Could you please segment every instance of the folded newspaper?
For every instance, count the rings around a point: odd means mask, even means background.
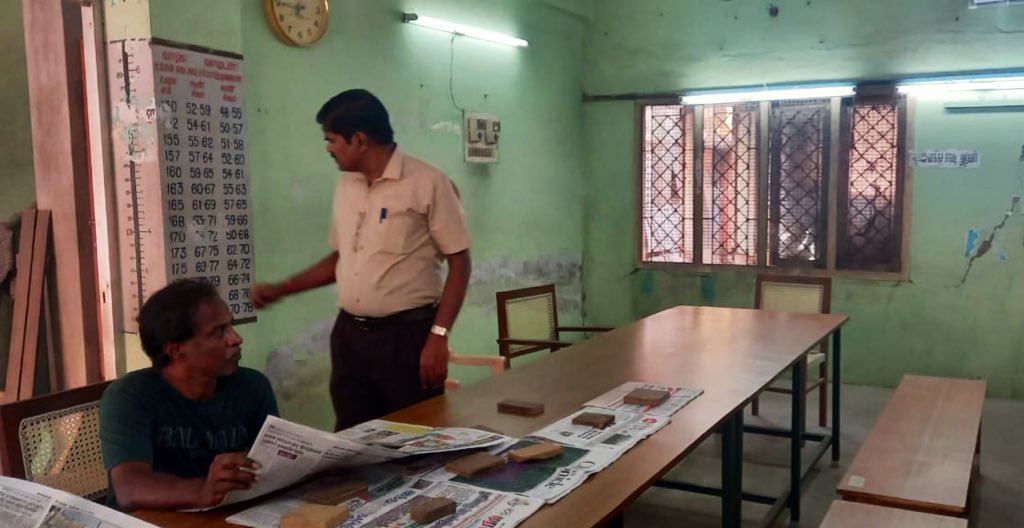
[[[625,411],[659,416],[670,417],[703,393],[703,389],[697,388],[677,387],[638,382],[627,382],[584,404],[586,406]],[[656,406],[652,406],[624,403],[624,397],[635,389],[650,389],[667,391],[670,395],[667,400]]]
[[[249,489],[229,493],[220,506],[251,499],[285,487],[321,472],[390,461],[412,455],[436,453],[491,446],[509,441],[509,437],[495,433],[465,428],[433,428],[375,420],[337,433],[330,433],[269,415],[247,456],[261,465],[257,473],[261,479]]]
[[[0,526],[7,528],[61,528],[65,527],[138,528],[156,528],[156,526],[72,494],[28,481],[7,477],[0,477]]]

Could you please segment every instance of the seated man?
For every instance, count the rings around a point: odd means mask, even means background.
[[[100,409],[100,435],[102,452],[110,483],[107,503],[122,510],[147,509],[178,509],[220,505],[228,491],[250,488],[259,465],[245,456],[268,415],[278,415],[277,404],[268,379],[259,371],[239,366],[242,338],[233,328],[230,310],[212,286],[203,281],[186,280],[170,284],[150,297],[138,313],[140,341],[153,366],[124,375],[109,386],[102,397]]]

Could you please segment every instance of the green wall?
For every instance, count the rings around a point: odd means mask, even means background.
[[[238,41],[245,59],[245,91],[255,228],[256,276],[263,281],[279,280],[327,255],[327,222],[337,170],[326,153],[314,114],[326,99],[347,88],[364,87],[376,93],[389,109],[400,146],[444,170],[459,186],[473,241],[474,272],[466,302],[452,336],[452,348],[463,354],[497,354],[494,291],[552,281],[558,283],[563,319],[579,322],[582,303],[581,263],[583,247],[582,104],[583,29],[588,11],[587,1],[493,0],[375,1],[333,0],[328,33],[317,45],[307,49],[288,47],[276,39],[265,22],[261,1],[219,2],[214,16],[199,16],[202,8],[179,10],[180,1],[154,0],[151,8],[153,36],[214,47],[233,48]],[[324,428],[333,423],[326,385],[328,370],[327,335],[336,310],[331,287],[286,300],[259,315],[259,322],[241,328],[246,341],[243,363],[267,371],[274,383],[286,417]],[[490,166],[462,162],[462,112],[453,105],[450,84],[459,107],[493,113],[501,117],[500,163]],[[530,41],[529,48],[515,49],[459,37],[454,40],[454,61],[451,35],[399,22],[404,10],[517,35]],[[487,376],[486,369],[457,370],[454,376],[466,383]],[[231,21],[232,8],[241,16]]]
[[[1004,111],[946,112],[942,100],[919,100],[912,119],[914,149],[962,148],[979,150],[983,162],[978,169],[914,169],[912,193],[910,280],[903,282],[838,279],[834,282],[832,309],[852,316],[844,334],[844,377],[853,383],[895,385],[904,373],[987,378],[991,396],[1024,398],[1024,355],[1020,354],[1024,334],[1015,326],[1024,314],[1024,287],[1018,279],[1024,270],[1024,208],[1017,206],[996,235],[993,249],[975,261],[966,282],[965,234],[974,228],[986,235],[1007,216],[1014,196],[1024,194],[1024,166],[1019,159],[1024,138],[1024,114]],[[1019,51],[1024,43],[1024,7],[967,10],[965,0],[778,1],[779,17],[769,17],[766,2],[647,1],[630,4],[596,0],[585,38],[585,88],[591,94],[679,90],[689,88],[814,80],[892,78],[914,73],[1024,67]],[[635,268],[636,228],[636,148],[634,103],[626,102],[584,104],[586,197],[584,262],[587,321],[596,324],[618,324],[679,303],[747,307],[753,306],[754,274],[641,270]]]
[[[34,200],[34,176],[31,131],[23,25],[20,0],[0,0],[0,6],[6,14],[0,18],[0,38],[4,51],[0,56],[0,71],[5,72],[0,77],[0,115],[4,116],[0,123],[0,171],[0,221],[5,221],[13,214],[31,205]]]
[[[0,154],[0,222],[5,222],[34,202],[35,192],[31,130],[23,25],[20,0],[0,0],[0,6],[6,14],[0,18],[0,43],[5,51],[0,56],[0,71],[5,72],[0,77],[0,120]],[[7,293],[0,292],[0,364],[0,372],[5,372],[10,339],[10,329],[13,305]]]

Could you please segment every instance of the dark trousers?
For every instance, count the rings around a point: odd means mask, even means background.
[[[403,408],[444,393],[443,387],[423,390],[420,379],[420,354],[433,322],[432,313],[421,319],[409,321],[400,317],[363,321],[356,320],[344,313],[339,313],[331,334],[331,363],[330,392],[336,419],[335,432],[366,421],[378,418]]]

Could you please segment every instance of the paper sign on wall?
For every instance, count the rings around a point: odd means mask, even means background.
[[[976,168],[980,166],[980,153],[974,150],[945,149],[947,150],[930,150],[915,152],[912,158],[916,167],[955,168]]]

